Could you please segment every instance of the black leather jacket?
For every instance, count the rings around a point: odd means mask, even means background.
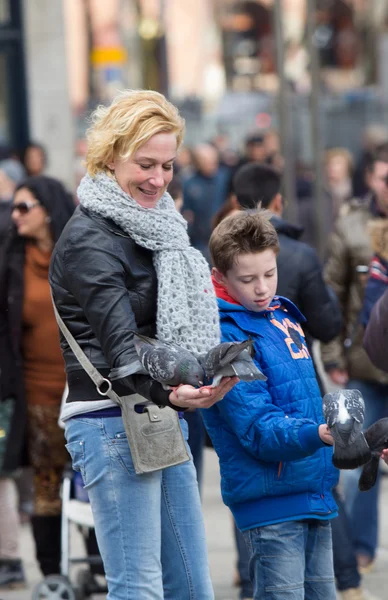
[[[156,326],[157,280],[152,258],[152,252],[137,245],[127,234],[111,221],[92,214],[82,207],[78,207],[65,228],[54,250],[50,267],[49,278],[56,306],[64,322],[93,365],[106,377],[113,369],[120,374],[110,378],[115,378],[114,388],[120,396],[134,391],[159,404],[171,406],[168,400],[169,393],[147,375],[133,374],[136,355],[133,342],[133,329],[154,337]],[[100,400],[104,398],[97,393],[93,384],[78,362],[62,335],[61,346],[65,361],[69,387],[68,402],[83,400]]]

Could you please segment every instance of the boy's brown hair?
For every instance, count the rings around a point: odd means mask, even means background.
[[[279,243],[277,234],[275,229],[270,222],[271,212],[264,210],[249,212],[242,211],[231,215],[227,217],[214,229],[209,242],[209,248],[213,264],[219,271],[225,275],[229,269],[231,269],[240,255],[245,254],[262,252],[268,249],[273,249],[276,254],[279,252]]]

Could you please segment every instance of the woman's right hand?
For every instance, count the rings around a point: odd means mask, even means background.
[[[213,388],[209,386],[198,388],[188,385],[183,385],[179,386],[172,391],[169,397],[170,402],[175,406],[183,408],[191,408],[196,409],[209,408],[224,397],[240,380],[236,377],[223,378],[219,386]]]

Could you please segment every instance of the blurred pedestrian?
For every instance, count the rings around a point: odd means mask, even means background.
[[[325,177],[324,188],[324,201],[326,202],[328,218],[327,229],[327,233],[331,232],[335,223],[339,216],[347,210],[348,203],[353,197],[352,173],[353,167],[353,158],[351,153],[345,148],[338,147],[327,150],[324,157],[324,173]]]
[[[61,510],[60,488],[63,468],[68,459],[64,444],[63,432],[58,425],[59,410],[66,379],[63,360],[60,349],[58,331],[52,307],[48,278],[49,263],[54,245],[74,209],[73,200],[58,180],[44,176],[26,178],[16,187],[12,205],[12,217],[15,228],[8,243],[7,256],[7,267],[0,285],[6,299],[5,309],[8,313],[8,333],[12,347],[12,365],[4,376],[9,388],[8,395],[14,396],[12,380],[17,382],[18,393],[22,381],[27,407],[27,434],[28,460],[33,469],[34,479],[34,511],[31,520],[38,562],[42,571],[46,575],[60,572],[60,544]],[[24,405],[24,399],[19,399],[20,405]],[[15,444],[21,442],[15,437]]]
[[[245,149],[242,161],[242,164],[249,162],[265,162],[267,156],[266,149],[264,141],[264,135],[261,133],[253,133],[248,136],[245,141]]]
[[[10,222],[10,212],[13,195],[17,184],[21,181],[25,174],[24,169],[20,162],[12,158],[10,158],[0,161],[0,236],[3,236],[7,231]]]
[[[373,157],[367,171],[367,182],[370,193],[364,200],[355,199],[350,202],[348,214],[339,217],[329,241],[325,277],[336,293],[340,303],[343,320],[342,334],[334,340],[321,348],[324,367],[334,384],[360,390],[365,402],[365,428],[385,415],[388,405],[388,375],[378,369],[372,364],[363,348],[363,336],[364,330],[360,319],[369,264],[372,256],[372,243],[368,226],[373,219],[387,220],[388,214],[388,189],[386,182],[388,171],[388,152],[383,149]],[[371,568],[374,560],[378,541],[378,500],[379,482],[368,492],[358,492],[359,470],[343,472],[345,503],[351,518],[354,548],[357,555],[358,565],[362,572]]]
[[[369,224],[369,231],[371,238],[373,253],[369,266],[368,278],[365,290],[363,306],[360,318],[364,328],[368,324],[371,312],[374,306],[380,298],[385,292],[388,286],[388,218],[386,219],[380,219],[373,221]]]
[[[9,253],[12,226],[11,211],[12,198],[17,185],[24,175],[24,168],[15,159],[7,159],[0,162],[0,588],[25,584],[25,578],[20,554],[18,505],[13,477],[23,463],[23,451],[25,436],[26,413],[22,385],[22,374],[17,355],[18,349],[12,336],[13,327],[12,316],[13,301],[7,282],[10,277]]]
[[[388,131],[383,124],[376,124],[366,127],[362,134],[362,150],[361,155],[355,167],[353,175],[353,188],[354,196],[358,198],[362,198],[368,193],[369,189],[366,180],[367,171],[370,167],[370,163],[379,146],[388,143]]]
[[[187,179],[194,175],[195,171],[194,158],[192,149],[188,146],[183,145],[180,149],[177,155],[176,161],[174,164],[174,169],[175,173],[180,179],[182,183]]]
[[[369,357],[376,366],[384,371],[388,372],[388,289],[377,303],[372,310],[371,315],[366,330],[364,338],[364,345]],[[386,452],[386,456],[388,456],[388,452]]]
[[[209,144],[202,144],[195,147],[194,152],[194,159],[196,170],[195,174],[183,182],[183,195],[184,199],[183,214],[188,223],[188,230],[192,245],[201,251],[205,257],[209,260],[208,242],[210,237],[213,217],[227,199],[231,177],[229,169],[219,165],[219,157],[216,148]]]
[[[35,142],[31,142],[23,149],[22,161],[28,175],[31,176],[35,176],[43,174],[47,166],[47,154],[45,149],[43,145],[39,143]]]
[[[70,335],[121,398],[139,394],[147,401],[179,411],[188,408],[206,408],[219,400],[237,381],[233,378],[212,389],[197,389],[187,385],[167,390],[147,374],[139,374],[133,339],[134,330],[161,339],[169,339],[197,354],[208,350],[219,341],[219,325],[208,265],[200,253],[190,247],[185,220],[176,210],[167,188],[173,176],[173,164],[183,136],[184,124],[176,108],[156,91],[122,91],[109,106],[96,109],[88,136],[87,173],[78,190],[80,204],[55,249],[50,270],[50,281],[56,306]],[[69,392],[61,417],[65,422],[65,434],[75,470],[81,471],[91,504],[99,547],[104,565],[110,598],[132,600],[192,599],[213,600],[213,595],[208,566],[205,535],[195,470],[191,460],[172,466],[137,475],[135,469],[136,456],[131,455],[120,406],[97,388],[67,343],[63,340],[62,347],[68,376]],[[175,425],[187,435],[187,427],[183,418]]]

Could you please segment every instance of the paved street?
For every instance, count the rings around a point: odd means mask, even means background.
[[[237,591],[232,585],[234,570],[235,555],[233,543],[231,518],[228,511],[221,501],[219,491],[218,463],[213,451],[207,448],[205,459],[204,497],[203,501],[208,540],[212,578],[216,594],[216,600],[235,600],[239,597]],[[388,595],[388,516],[383,507],[388,505],[388,477],[384,477],[382,482],[381,507],[381,526],[380,547],[374,571],[365,578],[365,586],[371,594],[371,600],[386,600]],[[27,590],[0,592],[0,600],[30,600],[32,587],[39,581],[40,577],[33,555],[32,541],[28,525],[24,526],[22,535],[23,557],[26,568],[29,586]],[[72,535],[73,551],[82,556],[82,544],[78,533],[75,529]],[[102,600],[103,596],[95,596],[93,600]]]

